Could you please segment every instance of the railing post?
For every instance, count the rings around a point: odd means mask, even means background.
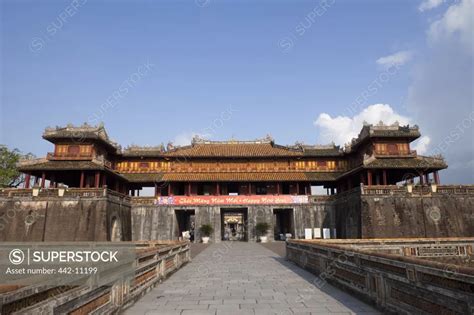
[[[45,188],[45,184],[46,176],[45,172],[42,172],[41,183],[41,188]]]
[[[24,189],[25,188],[30,188],[30,180],[31,176],[30,174],[26,174],[25,179]]]

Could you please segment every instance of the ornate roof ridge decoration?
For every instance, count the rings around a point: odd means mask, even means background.
[[[46,127],[44,133],[44,134],[48,135],[50,134],[54,134],[61,131],[70,131],[70,132],[74,131],[78,132],[83,131],[94,132],[98,132],[103,131],[103,133],[108,140],[108,136],[105,130],[104,124],[102,123],[96,126],[89,125],[86,121],[83,125],[77,126],[73,124],[69,123],[65,126]]]
[[[144,146],[136,145],[132,144],[123,149],[123,152],[126,153],[130,153],[148,151],[161,152],[165,152],[165,147],[163,143],[159,144],[161,145],[150,146],[152,145],[142,145]]]
[[[262,138],[258,138],[254,140],[237,140],[233,138],[229,140],[214,140],[206,139],[198,135],[195,135],[192,140],[191,145],[193,146],[197,144],[270,144],[274,145],[274,140],[272,136],[268,133],[266,136]]]
[[[305,151],[306,149],[319,150],[335,150],[340,151],[342,150],[340,146],[335,144],[336,143],[332,142],[328,144],[316,144],[312,145],[302,144],[302,147]]]
[[[404,157],[385,159],[381,158],[377,158],[370,156],[364,157],[363,165],[366,167],[377,168],[397,168],[416,169],[420,170],[427,169],[443,169],[448,167],[446,163],[443,159],[438,156],[434,157],[421,156],[419,155],[415,157],[405,158]]]
[[[277,149],[285,151],[292,155],[299,154],[302,156],[318,156],[322,155],[326,156],[341,155],[344,153],[340,146],[336,146],[334,142],[323,145],[319,144],[311,145],[306,145],[302,142],[297,142],[293,145],[283,145],[275,143],[274,139],[269,134],[266,137],[253,140],[238,140],[234,139],[222,141],[223,140],[213,140],[205,139],[199,136],[195,136],[189,145],[174,146],[173,142],[168,142],[166,146],[162,144],[158,146],[143,146],[133,145],[129,146],[121,152],[126,155],[145,154],[149,156],[156,155],[164,155],[194,152],[188,150],[200,150],[206,148],[211,149],[215,147],[216,149],[220,150],[224,149],[227,145],[234,150],[237,146],[242,146],[242,149],[253,148],[250,150],[255,150],[255,146],[261,146],[270,149]],[[217,156],[219,155],[210,154],[209,156]],[[251,153],[253,157],[256,153]],[[235,155],[240,157],[240,154]]]
[[[351,152],[353,148],[366,139],[370,137],[409,137],[414,139],[418,138],[420,134],[418,125],[411,126],[408,124],[403,126],[397,121],[390,125],[386,124],[382,121],[375,125],[374,124],[370,124],[364,121],[363,126],[357,138],[353,138],[350,142],[344,145],[344,149],[347,153]]]
[[[433,160],[442,162],[446,162],[444,156],[441,154],[437,154],[433,155],[419,155],[416,157],[422,158],[428,160]]]
[[[16,165],[17,165],[17,167],[32,165],[38,164],[40,163],[44,163],[48,162],[48,159],[44,157],[40,158],[36,158],[26,159],[24,158],[19,160]]]
[[[103,122],[95,126],[90,125],[86,122],[79,126],[76,126],[70,123],[65,126],[48,127],[44,129],[43,137],[44,139],[59,137],[68,137],[74,139],[84,139],[89,138],[93,135],[99,139],[107,143],[118,150],[121,150],[121,146],[117,143],[111,139],[109,137],[106,131]]]

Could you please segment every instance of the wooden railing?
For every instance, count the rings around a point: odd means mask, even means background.
[[[11,314],[15,313],[28,314],[115,314],[131,304],[147,292],[147,291],[191,259],[190,253],[189,242],[181,242],[175,241],[163,242],[137,242],[130,244],[135,246],[136,257],[131,271],[132,278],[125,279],[118,277],[111,278],[108,283],[95,288],[88,285],[79,286],[75,285],[46,286],[40,283],[24,287],[0,285],[0,314]],[[94,243],[100,245],[111,244],[115,243]]]
[[[81,153],[73,154],[71,153],[55,154],[51,152],[48,152],[46,156],[47,160],[90,160],[94,159],[92,153],[87,153],[79,154]]]

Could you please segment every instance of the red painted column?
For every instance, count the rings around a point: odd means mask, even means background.
[[[172,190],[171,183],[168,183],[168,196],[172,196],[173,194]]]
[[[434,174],[434,179],[436,184],[439,185],[440,183],[440,181],[438,171],[435,171]]]
[[[41,184],[41,188],[45,188],[45,184],[46,176],[45,172],[42,172]]]
[[[279,181],[277,184],[277,195],[280,195],[281,193],[281,185]]]
[[[30,174],[26,174],[25,177],[24,188],[29,188],[30,186],[31,175]]]
[[[95,181],[94,186],[95,188],[99,188],[100,180],[100,172],[98,171],[96,171],[95,176]]]
[[[300,194],[299,193],[299,182],[297,182],[296,185],[296,195]]]
[[[188,190],[187,188],[188,192],[188,196],[192,195],[191,194],[191,184],[189,181],[188,186]]]
[[[218,181],[216,184],[216,195],[220,195],[220,186]]]
[[[384,168],[383,173],[383,185],[387,185],[387,172]]]
[[[367,182],[368,186],[372,186],[372,172],[373,171],[369,170],[367,172]]]
[[[425,181],[424,183],[424,175],[422,172],[420,175],[420,184],[423,185],[424,185]]]
[[[425,176],[425,180],[428,185],[430,182],[430,178],[429,173],[426,173]]]
[[[252,193],[251,188],[251,184],[249,181],[248,186],[248,195],[251,195]]]
[[[80,188],[83,188],[84,186],[84,171],[81,171],[80,182]]]

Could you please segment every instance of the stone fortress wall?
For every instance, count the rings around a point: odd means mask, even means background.
[[[53,241],[109,241],[113,239],[115,233],[116,240],[128,241],[132,240],[131,231],[131,209],[130,198],[106,189],[66,189],[63,196],[59,196],[59,189],[46,189],[38,192],[38,196],[33,196],[33,189],[14,189],[0,191],[0,242],[30,242]]]
[[[256,241],[255,224],[261,222],[270,223],[269,240],[275,239],[273,233],[275,222],[274,210],[285,209],[291,210],[292,238],[304,238],[306,228],[330,228],[332,238],[387,238],[410,237],[465,237],[474,236],[474,185],[463,186],[438,186],[435,193],[430,186],[414,187],[412,193],[408,192],[406,187],[390,186],[376,186],[356,188],[338,195],[324,196],[310,196],[307,204],[215,206],[173,206],[155,205],[153,197],[130,197],[105,189],[67,189],[63,196],[58,195],[58,189],[46,189],[39,192],[38,196],[33,196],[31,189],[3,190],[0,194],[0,241],[58,241],[161,240],[177,239],[179,235],[176,210],[194,210],[196,231],[195,239],[200,240],[199,227],[203,224],[211,224],[215,229],[210,241],[221,242],[221,210],[246,210],[247,241]]]
[[[452,186],[437,186],[435,193],[432,187],[426,186],[415,186],[410,194],[406,187],[390,186],[375,186],[358,188],[341,195],[333,202],[336,220],[335,226],[339,232],[338,238],[390,238],[413,237],[461,237],[474,236],[474,185]]]
[[[293,213],[294,230],[293,237],[304,238],[304,228],[315,228],[323,226],[329,226],[334,227],[331,223],[331,215],[327,202],[321,202],[317,204],[299,205],[270,205],[226,207],[216,206],[188,206],[184,207],[174,206],[136,205],[132,206],[132,220],[133,224],[132,229],[133,240],[170,239],[175,239],[177,236],[177,224],[175,216],[175,210],[194,210],[196,218],[195,225],[198,227],[204,224],[210,224],[214,227],[214,232],[211,238],[212,242],[221,242],[221,209],[230,210],[247,210],[247,218],[248,241],[257,241],[257,236],[255,230],[255,225],[260,222],[265,222],[270,223],[269,240],[274,240],[274,236],[273,232],[275,221],[273,214],[275,209],[291,209]],[[200,239],[199,231],[196,228],[196,240]]]

